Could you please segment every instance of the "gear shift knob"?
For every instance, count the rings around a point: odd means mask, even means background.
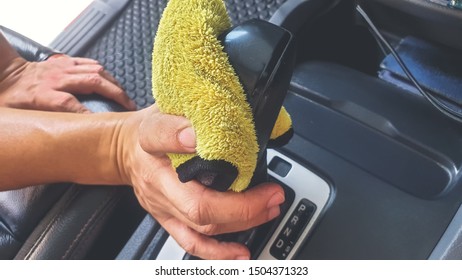
[[[246,94],[247,100],[251,105],[259,148],[258,163],[251,185],[257,184],[266,181],[266,147],[288,89],[293,70],[295,55],[293,37],[290,32],[278,26],[262,20],[255,19],[243,23],[232,28],[220,36],[225,51],[228,55],[230,63],[238,76]]]

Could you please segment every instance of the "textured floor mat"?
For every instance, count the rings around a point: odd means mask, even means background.
[[[91,47],[82,54],[82,56],[94,58],[104,65],[107,70],[113,74],[122,85],[128,94],[137,104],[141,109],[154,103],[151,91],[151,66],[153,41],[162,12],[169,0],[133,0],[122,13]],[[269,19],[271,16],[285,0],[225,0],[233,25],[252,18]]]

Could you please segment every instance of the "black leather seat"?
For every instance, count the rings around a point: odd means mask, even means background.
[[[0,192],[0,257],[2,259],[11,259],[15,257],[29,235],[46,214],[65,192],[65,188],[58,186],[36,186],[20,190]]]

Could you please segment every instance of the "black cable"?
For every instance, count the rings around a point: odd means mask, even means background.
[[[462,123],[462,114],[456,111],[449,107],[444,103],[431,94],[424,90],[416,79],[407,67],[399,55],[391,45],[382,35],[375,25],[364,10],[357,4],[356,9],[365,21],[373,33],[374,36],[378,39],[379,43],[381,42],[389,51],[395,59],[406,75],[420,93],[437,109],[442,113],[448,117],[458,122]]]

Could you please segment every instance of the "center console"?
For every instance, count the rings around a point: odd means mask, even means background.
[[[324,62],[301,63],[295,71],[285,105],[294,122],[295,135],[288,145],[281,149],[268,151],[268,172],[273,178],[292,190],[294,194],[276,228],[270,232],[262,250],[256,255],[255,259],[407,259],[454,258],[461,255],[460,250],[453,250],[462,227],[459,208],[462,202],[462,185],[459,172],[462,156],[459,148],[462,140],[462,128],[460,124],[447,120],[423,100],[381,80],[343,66]],[[159,259],[184,259],[185,253],[171,238],[167,238],[164,246],[155,257]],[[128,248],[142,249],[135,244],[137,239],[131,239],[119,258],[129,257]],[[448,227],[452,228],[451,234],[447,232]]]

